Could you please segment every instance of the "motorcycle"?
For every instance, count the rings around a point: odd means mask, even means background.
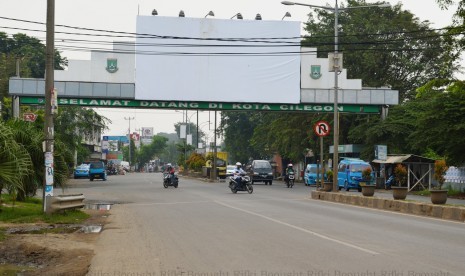
[[[391,174],[388,178],[385,183],[385,189],[387,190],[391,189],[391,187],[396,185],[396,181],[395,176],[394,174]]]
[[[117,168],[114,166],[108,166],[107,169],[107,175],[117,175],[118,173]]]
[[[292,188],[294,184],[295,179],[295,175],[294,172],[289,172],[287,177],[286,184],[287,184],[287,188]]]
[[[168,188],[170,186],[174,186],[174,188],[177,188],[178,186],[178,182],[179,182],[178,178],[176,174],[175,173],[173,178],[172,178],[170,173],[163,173],[163,184],[164,188]]]
[[[247,191],[250,195],[253,191],[253,187],[249,176],[241,176],[239,183],[236,181],[235,176],[230,176],[229,179],[229,187],[233,193],[237,193],[237,191]]]

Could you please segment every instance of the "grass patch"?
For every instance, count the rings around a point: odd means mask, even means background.
[[[63,213],[59,213],[48,215],[43,213],[42,200],[37,198],[28,198],[25,202],[13,201],[8,195],[2,196],[2,206],[0,206],[0,221],[14,223],[36,223],[41,222],[57,224],[62,224],[79,223],[90,217],[89,215],[79,210],[71,210]]]
[[[6,238],[6,232],[5,228],[0,228],[0,242],[6,240],[7,236]]]
[[[431,194],[432,193],[428,190],[421,190],[423,191],[419,191],[411,192],[415,195],[424,196],[430,196]]]

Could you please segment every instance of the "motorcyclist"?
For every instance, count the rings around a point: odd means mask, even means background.
[[[170,183],[174,183],[175,171],[174,167],[170,164],[172,163],[168,163],[166,168],[164,172],[165,173],[170,174]]]
[[[238,185],[242,185],[242,175],[245,175],[246,173],[242,168],[242,164],[239,162],[237,162],[236,165],[236,167],[233,172],[234,180]]]
[[[285,171],[285,182],[288,183],[289,179],[289,175],[290,173],[294,173],[294,171],[293,164],[291,163],[289,163]]]

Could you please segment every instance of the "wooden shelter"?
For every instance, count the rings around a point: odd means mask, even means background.
[[[385,177],[389,175],[394,172],[394,168],[397,164],[401,164],[407,167],[408,172],[407,183],[409,192],[416,187],[421,187],[426,190],[425,184],[429,188],[431,188],[434,170],[434,166],[435,160],[428,158],[412,154],[388,154],[386,160],[382,160],[376,159],[371,162],[379,165],[379,171],[386,173],[380,175]]]

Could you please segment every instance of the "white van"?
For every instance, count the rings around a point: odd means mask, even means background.
[[[128,161],[121,161],[120,165],[122,166],[125,171],[129,172],[130,168],[129,163]]]

